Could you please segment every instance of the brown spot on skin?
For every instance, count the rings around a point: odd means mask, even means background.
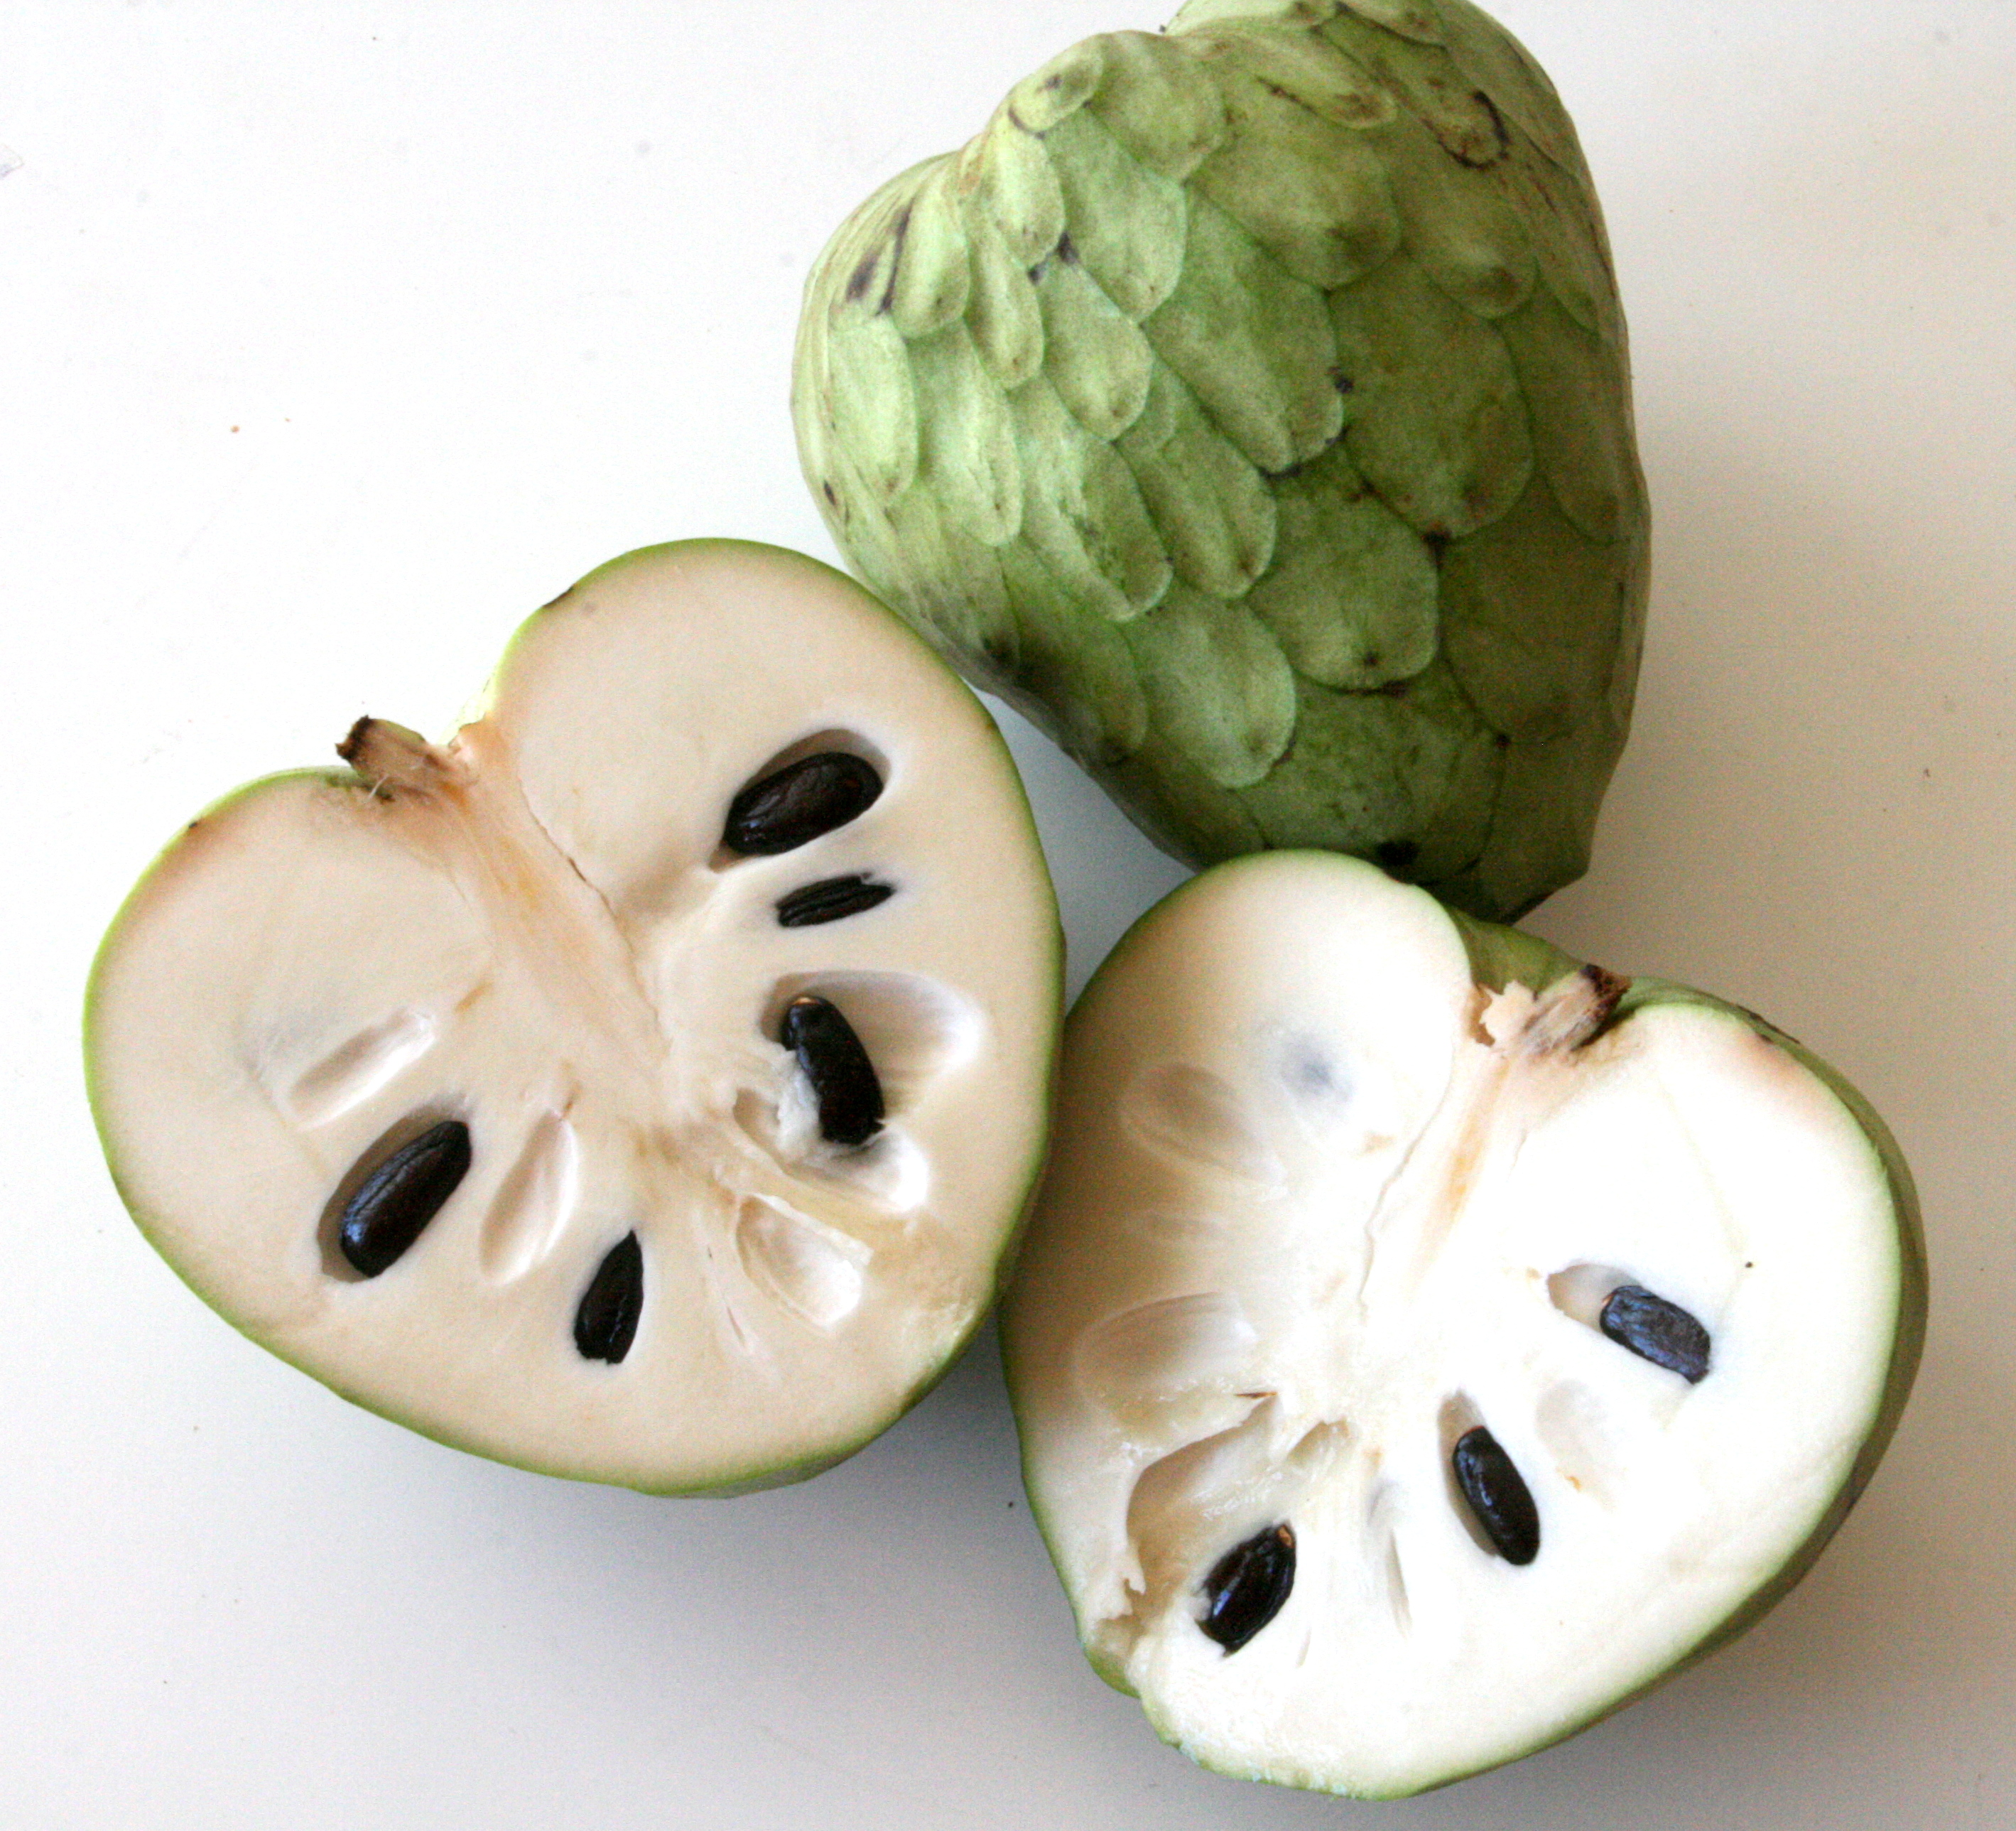
[[[1804,1047],[1797,1039],[1751,1008],[1738,1004],[1733,1007],[1756,1028],[1759,1033],[1759,1040],[1769,1044],[1777,1038],[1782,1038],[1798,1047]]]
[[[1445,141],[1445,147],[1456,162],[1471,169],[1485,169],[1503,160],[1510,149],[1510,135],[1504,118],[1490,97],[1481,90],[1472,90],[1470,99],[1481,104],[1489,117],[1493,141],[1489,149],[1474,152],[1468,145],[1450,146]]]
[[[864,256],[850,277],[844,294],[846,302],[857,303],[865,297],[873,279],[875,269],[880,258],[880,249],[871,251]]]
[[[889,276],[877,308],[878,315],[887,315],[892,309],[896,279],[903,256],[913,206],[906,203],[896,220],[891,241]]]

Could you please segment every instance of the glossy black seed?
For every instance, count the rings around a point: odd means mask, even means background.
[[[805,757],[743,788],[731,802],[722,842],[728,849],[744,855],[770,856],[794,849],[859,817],[878,798],[884,784],[874,767],[857,755],[835,750]]]
[[[823,879],[800,887],[778,900],[775,906],[779,925],[793,928],[823,924],[844,918],[879,905],[895,893],[895,885],[858,874]]]
[[[1534,1562],[1540,1546],[1540,1526],[1534,1498],[1517,1467],[1488,1429],[1480,1425],[1463,1433],[1453,1447],[1452,1463],[1460,1490],[1495,1550],[1509,1562],[1522,1566]]]
[[[380,1275],[407,1251],[452,1194],[471,1166],[472,1150],[469,1127],[459,1119],[444,1120],[395,1151],[373,1168],[344,1207],[338,1222],[337,1240],[346,1260],[366,1278]]]
[[[1710,1370],[1712,1343],[1708,1332],[1690,1312],[1641,1286],[1625,1284],[1611,1292],[1597,1319],[1601,1332],[1629,1350],[1695,1383]]]
[[[1272,1621],[1290,1597],[1295,1573],[1296,1550],[1294,1530],[1284,1522],[1265,1528],[1226,1553],[1211,1570],[1201,1586],[1207,1606],[1198,1623],[1204,1634],[1219,1644],[1228,1656],[1244,1646]]]
[[[632,1231],[609,1250],[592,1278],[579,1303],[574,1324],[574,1340],[582,1357],[615,1364],[622,1361],[631,1348],[641,1317],[644,1287],[644,1263],[637,1236]]]
[[[830,1002],[812,994],[794,998],[784,1011],[779,1036],[785,1047],[794,1051],[817,1100],[821,1135],[830,1142],[852,1147],[866,1143],[880,1128],[885,1110],[880,1083],[867,1053],[846,1018]]]

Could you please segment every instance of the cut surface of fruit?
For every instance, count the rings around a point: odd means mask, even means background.
[[[1467,921],[1353,860],[1280,852],[1217,867],[1149,912],[1100,970],[1069,1021],[1052,1159],[1003,1332],[1032,1502],[1097,1669],[1142,1699],[1158,1732],[1208,1766],[1251,1777],[1368,1796],[1413,1793],[1530,1752],[1601,1715],[1748,1624],[1805,1569],[1868,1476],[1903,1406],[1922,1339],[1924,1272],[1909,1177],[1888,1134],[1851,1089],[1760,1018],[1681,988],[1585,968],[1528,936]]]
[[[1013,765],[979,702],[912,634],[852,582],[808,558],[754,544],[707,541],[643,550],[595,572],[524,625],[475,714],[444,744],[368,718],[339,747],[349,767],[255,782],[189,824],[128,899],[100,952],[87,1015],[93,1108],[121,1193],[146,1234],[197,1292],[252,1337],[357,1401],[444,1440],[523,1465],[663,1491],[730,1487],[807,1474],[860,1446],[929,1386],[988,1306],[1041,1159],[1059,1002],[1060,946],[1053,894]]]

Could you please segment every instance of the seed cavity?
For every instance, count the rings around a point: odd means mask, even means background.
[[[516,1162],[501,1182],[484,1220],[479,1243],[479,1260],[487,1275],[502,1282],[519,1277],[543,1258],[558,1238],[578,1203],[581,1180],[579,1142],[574,1127],[563,1112],[549,1111],[534,1125]]]
[[[778,1024],[786,1006],[799,994],[815,994],[839,1006],[873,1062],[889,1108],[896,1112],[920,1098],[941,1076],[974,1060],[989,1036],[988,1018],[972,998],[924,975],[896,972],[828,970],[790,976],[776,986],[769,1008]]]
[[[1602,1334],[1643,1359],[1680,1375],[1690,1383],[1697,1383],[1710,1371],[1712,1342],[1708,1329],[1688,1310],[1638,1285],[1627,1283],[1614,1289],[1603,1306],[1597,1321]]]
[[[1122,1118],[1136,1139],[1167,1159],[1208,1169],[1247,1183],[1273,1188],[1284,1174],[1280,1159],[1268,1144],[1243,1094],[1219,1074],[1192,1064],[1170,1061],[1152,1066],[1138,1076],[1123,1097]]]
[[[1237,1230],[1223,1214],[1172,1205],[1148,1207],[1122,1216],[1119,1223],[1128,1232],[1153,1249],[1167,1252],[1209,1251],[1233,1236]]]
[[[1401,1502],[1398,1489],[1391,1480],[1381,1480],[1373,1486],[1366,1509],[1366,1527],[1369,1548],[1366,1575],[1374,1599],[1383,1605],[1395,1631],[1403,1636],[1411,1632],[1413,1622],[1410,1599],[1398,1543]]]
[[[373,1168],[341,1211],[337,1226],[337,1241],[345,1260],[366,1279],[380,1275],[408,1251],[458,1187],[471,1165],[472,1149],[469,1127],[459,1119],[445,1119],[410,1141]]]
[[[1244,1646],[1273,1620],[1287,1601],[1293,1586],[1296,1566],[1296,1541],[1291,1526],[1282,1521],[1264,1529],[1226,1552],[1211,1569],[1201,1585],[1206,1609],[1199,1620],[1199,1627],[1229,1655]]]
[[[1073,1357],[1079,1387],[1092,1400],[1127,1418],[1168,1415],[1188,1399],[1222,1402],[1244,1388],[1241,1376],[1248,1373],[1258,1336],[1234,1294],[1208,1290],[1154,1300],[1119,1311],[1093,1325],[1080,1338]]]
[[[1632,1440],[1600,1390],[1582,1380],[1566,1379],[1556,1382],[1543,1392],[1535,1407],[1535,1432],[1564,1481],[1600,1505],[1612,1506],[1629,1488],[1636,1460]]]
[[[641,1316],[644,1285],[644,1262],[637,1235],[632,1231],[609,1250],[596,1270],[579,1303],[574,1324],[574,1339],[582,1357],[617,1364],[625,1358],[633,1342]]]
[[[782,1044],[794,1053],[816,1100],[820,1135],[830,1143],[851,1148],[866,1144],[881,1128],[885,1112],[882,1088],[871,1060],[851,1025],[836,1006],[817,995],[804,994],[793,999],[783,1012],[779,1031]]]
[[[436,1037],[435,1020],[425,1011],[404,1007],[349,1036],[296,1077],[280,1101],[297,1124],[309,1129],[328,1123],[370,1098],[434,1046]]]
[[[1535,1559],[1540,1546],[1540,1524],[1534,1498],[1520,1471],[1486,1426],[1477,1426],[1465,1432],[1455,1444],[1450,1459],[1458,1488],[1496,1553],[1515,1566],[1529,1565]]]
[[[821,925],[843,919],[877,906],[895,894],[895,886],[860,873],[825,878],[805,885],[778,899],[774,906],[779,925],[792,928]]]
[[[865,1292],[865,1271],[872,1254],[865,1244],[802,1214],[754,1196],[743,1202],[736,1234],[736,1250],[744,1270],[754,1282],[783,1306],[819,1330],[830,1331],[859,1308]]]
[[[729,852],[745,856],[771,856],[793,850],[858,818],[880,797],[884,784],[880,775],[866,759],[846,751],[824,751],[800,759],[743,788],[731,801],[722,842]]]

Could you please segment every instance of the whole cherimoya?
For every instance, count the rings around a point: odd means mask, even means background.
[[[976,682],[1002,694],[1053,734],[1165,849],[1196,863],[1265,848],[1318,846],[1366,855],[1471,913],[1502,918],[1531,906],[1585,869],[1599,801],[1626,735],[1641,638],[1649,558],[1646,495],[1634,449],[1624,326],[1596,196],[1571,125],[1546,77],[1509,34],[1463,0],[1191,0],[1165,34],[1118,32],[1082,42],[1016,87],[977,139],[884,186],[841,228],[808,279],[794,400],[805,471],[850,563]]]

